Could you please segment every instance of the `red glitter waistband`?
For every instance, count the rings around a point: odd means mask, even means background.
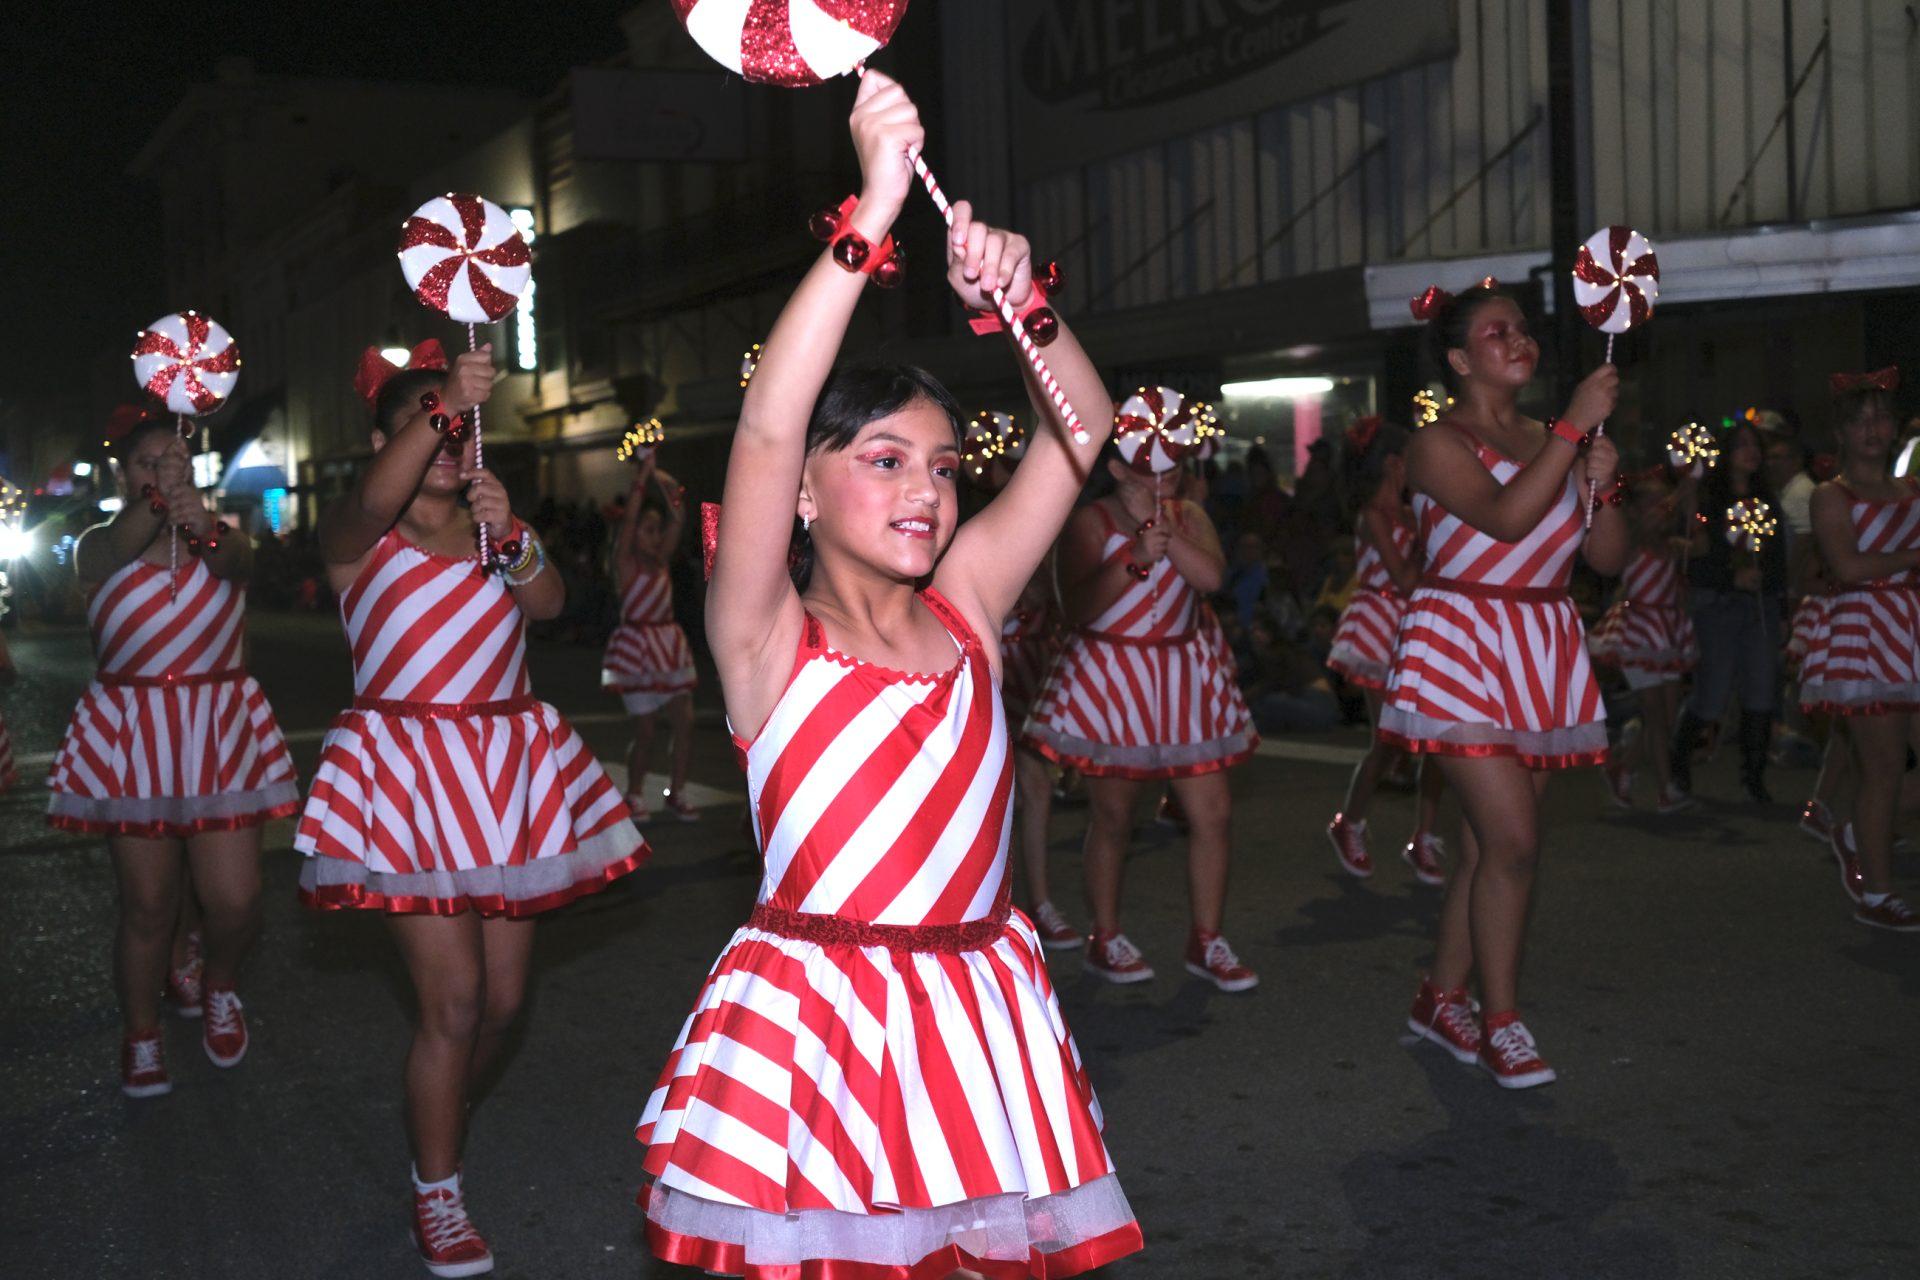
[[[1838,587],[1834,592],[1833,596],[1858,593],[1881,595],[1906,594],[1920,594],[1920,583],[1896,581],[1874,581]]]
[[[1566,585],[1546,587],[1527,587],[1436,577],[1422,576],[1416,587],[1440,590],[1476,598],[1525,603],[1555,603],[1570,600]]]
[[[141,676],[101,672],[96,675],[97,681],[104,686],[142,688],[189,687],[242,680],[248,675],[244,668],[231,668],[226,670],[200,673],[166,674],[155,676]]]
[[[352,703],[353,710],[406,718],[448,719],[519,714],[536,708],[540,705],[538,699],[530,693],[510,699],[484,702],[451,703],[382,699],[356,695]]]
[[[817,945],[863,948],[876,947],[896,952],[925,952],[951,954],[986,949],[1004,934],[1010,915],[1010,905],[1003,900],[987,918],[948,925],[886,925],[825,914],[801,913],[763,903],[756,905],[746,925],[750,928]]]

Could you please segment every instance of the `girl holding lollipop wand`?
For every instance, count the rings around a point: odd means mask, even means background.
[[[1392,744],[1432,755],[1465,811],[1465,837],[1442,904],[1433,971],[1421,982],[1408,1026],[1466,1063],[1480,1062],[1504,1088],[1529,1088],[1555,1079],[1517,1013],[1517,982],[1532,881],[1540,850],[1539,799],[1551,771],[1603,762],[1606,751],[1604,716],[1577,610],[1566,592],[1574,554],[1582,549],[1586,497],[1593,484],[1604,498],[1583,541],[1587,561],[1603,577],[1619,573],[1629,548],[1627,524],[1613,501],[1619,460],[1612,442],[1593,433],[1617,401],[1618,371],[1605,363],[1580,383],[1564,416],[1543,424],[1520,414],[1516,399],[1532,379],[1540,353],[1518,305],[1489,280],[1453,298],[1435,287],[1414,302],[1456,407],[1433,426],[1416,434],[1408,453],[1408,475],[1427,559],[1400,630],[1378,733]],[[1479,1019],[1466,989],[1477,974],[1481,995]]]
[[[858,1275],[864,1280],[905,1280],[976,1268],[998,1277],[1075,1275],[1140,1248],[1140,1235],[1100,1135],[1100,1111],[1056,1003],[1033,926],[1009,908],[1010,744],[1000,695],[999,630],[1066,518],[1099,442],[1074,448],[1052,413],[1005,490],[963,526],[956,517],[961,418],[949,394],[924,371],[900,366],[833,367],[871,263],[910,191],[906,157],[924,138],[916,108],[896,83],[869,71],[850,119],[865,188],[773,327],[734,436],[706,610],[730,726],[744,761],[765,874],[756,907],[712,970],[642,1116],[649,1244],[663,1259],[730,1276]],[[1027,241],[980,222],[957,204],[947,248],[949,281],[963,302],[980,309],[997,285],[1019,306],[1032,294]],[[1068,401],[1089,424],[1106,418],[1104,386],[1064,324],[1048,354]]]

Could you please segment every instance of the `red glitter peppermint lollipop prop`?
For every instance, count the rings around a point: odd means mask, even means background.
[[[747,80],[784,87],[809,87],[851,72],[865,73],[864,60],[888,43],[904,14],[909,0],[672,0],[676,15],[706,53]],[[1007,300],[1003,287],[992,291],[995,310],[1014,339],[1076,443],[1087,444],[1090,438],[1026,327]],[[913,151],[907,159],[949,228],[954,220],[951,205],[921,155]]]
[[[1611,364],[1615,337],[1651,319],[1657,298],[1660,273],[1656,255],[1646,238],[1631,228],[1614,224],[1593,234],[1578,250],[1572,272],[1574,297],[1584,319],[1595,328],[1607,334],[1605,362]],[[1585,520],[1591,526],[1596,485],[1591,480]],[[1604,434],[1604,421],[1596,429],[1596,436]]]
[[[184,441],[194,434],[186,419],[210,414],[226,402],[237,382],[241,362],[236,344],[223,326],[194,310],[162,316],[138,334],[131,354],[135,381],[176,415],[176,431]],[[169,523],[170,600],[177,600],[180,525]],[[165,514],[165,505],[153,492],[146,493],[156,514]],[[209,550],[216,546],[223,524],[209,542]],[[198,536],[192,538],[192,549],[198,549]]]
[[[525,240],[503,208],[477,195],[452,193],[425,202],[404,222],[398,252],[403,275],[421,302],[468,326],[469,351],[477,350],[477,325],[501,320],[516,308],[531,279],[531,255]],[[476,471],[484,467],[480,408],[471,409]],[[493,567],[489,534],[483,523],[477,531],[482,568]]]
[[[1114,441],[1123,461],[1138,474],[1155,477],[1157,498],[1161,477],[1177,469],[1199,447],[1216,420],[1212,408],[1203,402],[1187,400],[1180,392],[1166,387],[1140,388],[1121,403],[1115,416]]]

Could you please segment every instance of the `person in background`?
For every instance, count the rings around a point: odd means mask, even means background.
[[[1234,540],[1232,557],[1229,564],[1225,594],[1232,606],[1232,615],[1243,629],[1251,624],[1255,613],[1262,605],[1269,582],[1265,545],[1257,534],[1245,531]]]

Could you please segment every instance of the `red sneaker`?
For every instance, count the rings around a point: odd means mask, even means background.
[[[249,1039],[241,1002],[232,989],[208,988],[204,1005],[203,1046],[208,1057],[219,1067],[229,1068],[241,1061],[247,1051]]]
[[[1473,1065],[1478,1059],[1482,1036],[1475,1009],[1464,988],[1444,993],[1423,978],[1407,1020],[1408,1027],[1417,1037],[1436,1043],[1463,1064]]]
[[[197,934],[189,934],[187,959],[180,965],[169,970],[164,995],[166,1001],[177,1015],[188,1018],[201,1018],[204,997],[203,978],[204,967]]]
[[[630,819],[636,826],[642,826],[649,820],[650,814],[646,799],[641,793],[630,792],[624,796]]]
[[[1043,947],[1052,950],[1068,950],[1080,946],[1085,938],[1068,922],[1058,908],[1050,902],[1042,902],[1036,906],[1031,918]]]
[[[1511,1089],[1531,1088],[1553,1082],[1558,1076],[1540,1057],[1533,1037],[1514,1011],[1487,1017],[1479,1057],[1480,1064],[1490,1072],[1501,1087]]]
[[[136,1098],[162,1095],[171,1091],[171,1081],[165,1064],[163,1038],[160,1030],[156,1029],[144,1035],[128,1035],[123,1038],[121,1061],[123,1094]]]
[[[427,1192],[415,1191],[412,1234],[415,1245],[427,1270],[436,1277],[467,1277],[492,1272],[494,1264],[488,1245],[469,1220],[460,1190],[437,1188]]]
[[[1444,887],[1446,879],[1444,863],[1446,850],[1442,838],[1429,832],[1417,831],[1401,852],[1402,858],[1413,871],[1420,883],[1433,887]]]
[[[1610,802],[1616,807],[1622,809],[1633,809],[1632,785],[1633,775],[1630,771],[1608,762],[1603,768],[1603,774],[1608,790]]]
[[[1874,927],[1897,932],[1920,932],[1920,917],[1899,897],[1889,893],[1879,904],[1869,904],[1863,900],[1859,902],[1853,917],[1856,921]]]
[[[1834,824],[1828,841],[1829,847],[1840,869],[1843,889],[1851,900],[1859,905],[1864,891],[1864,878],[1853,836],[1852,823]]]
[[[1659,815],[1666,816],[1685,811],[1694,807],[1697,802],[1687,791],[1672,789],[1670,785],[1661,787],[1657,800],[1656,810]]]
[[[1354,823],[1343,814],[1337,813],[1325,830],[1344,871],[1357,878],[1369,878],[1373,872],[1373,865],[1366,844],[1367,825],[1365,819]]]
[[[700,821],[700,815],[694,804],[683,795],[669,788],[664,794],[663,807],[680,822],[692,823]]]
[[[1221,935],[1194,929],[1190,933],[1185,962],[1187,972],[1212,982],[1218,989],[1227,992],[1240,992],[1250,990],[1258,985],[1259,979],[1256,973],[1239,961],[1229,945]]]
[[[1149,981],[1154,977],[1154,971],[1146,963],[1142,955],[1124,935],[1116,931],[1105,935],[1097,932],[1087,937],[1085,963],[1088,970],[1112,983],[1125,985]]]
[[[1807,801],[1803,807],[1797,823],[1799,830],[1823,844],[1831,840],[1834,819],[1827,805],[1815,797]]]

